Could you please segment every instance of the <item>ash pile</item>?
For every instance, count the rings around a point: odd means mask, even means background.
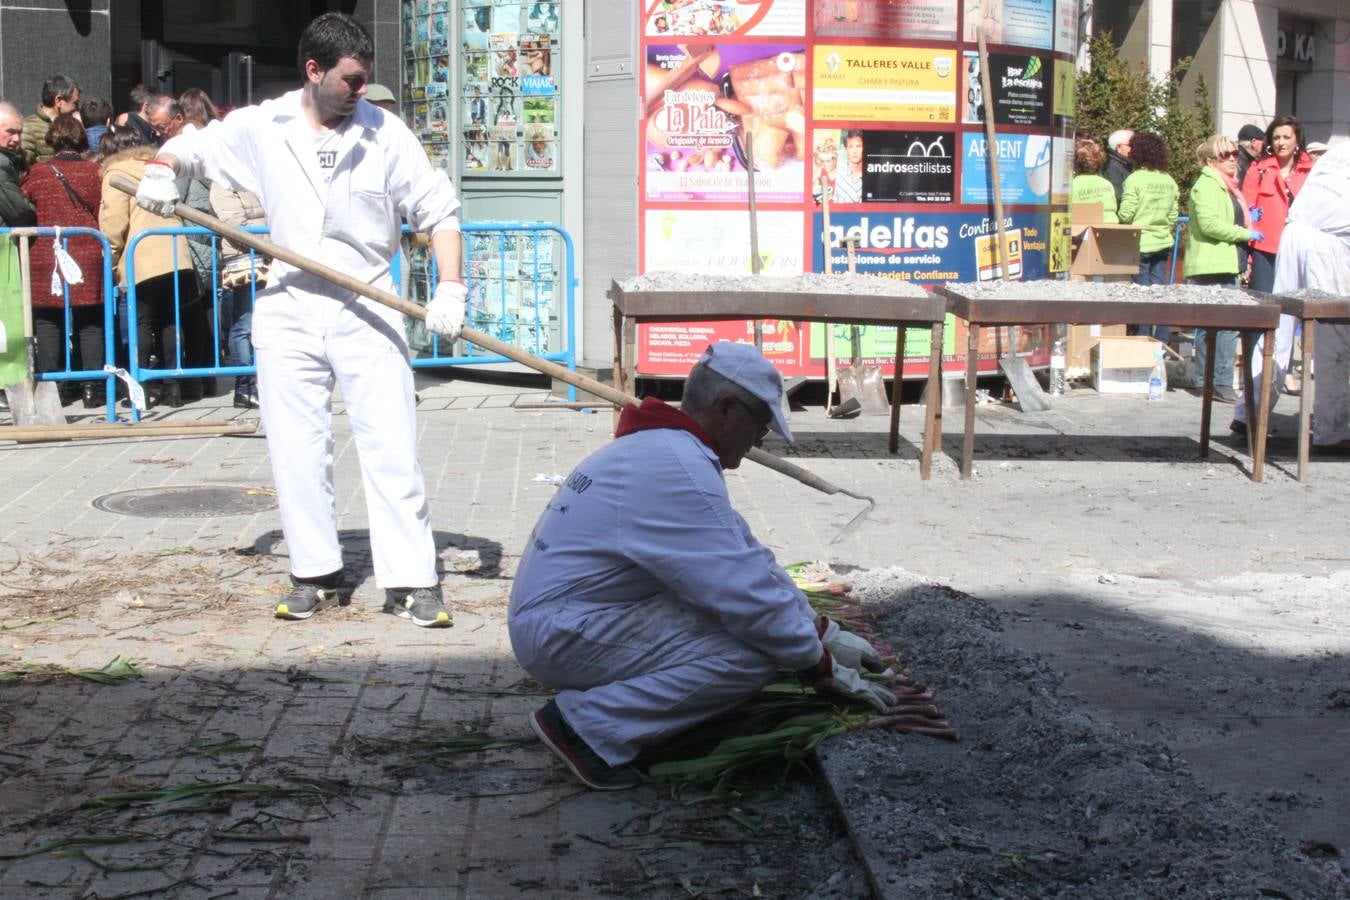
[[[1292,842],[1257,805],[1214,792],[1199,783],[1167,745],[1132,737],[1078,709],[1061,689],[1063,677],[1040,658],[1015,649],[1001,636],[1003,615],[979,599],[924,580],[897,567],[852,574],[854,590],[867,611],[881,617],[878,632],[904,655],[914,678],[936,686],[944,709],[963,727],[960,744],[862,730],[835,738],[820,749],[822,765],[879,897],[1120,898],[1176,896],[1329,898],[1350,896],[1345,858]]]

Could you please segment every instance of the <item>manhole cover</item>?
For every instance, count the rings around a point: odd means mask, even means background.
[[[123,491],[104,495],[92,501],[96,508],[115,514],[154,518],[191,518],[250,515],[277,507],[276,496],[274,489],[236,485],[187,485]]]

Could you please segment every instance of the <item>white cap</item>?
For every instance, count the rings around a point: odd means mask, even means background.
[[[770,428],[791,443],[794,439],[788,426],[784,409],[785,402],[782,377],[775,367],[751,344],[720,341],[707,347],[698,362],[749,392],[767,405],[771,413]]]

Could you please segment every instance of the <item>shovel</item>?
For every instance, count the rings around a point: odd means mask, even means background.
[[[826,415],[830,418],[852,418],[860,413],[861,407],[856,397],[845,395],[843,385],[838,376],[834,346],[834,336],[833,325],[827,320],[822,323],[825,340],[827,375]],[[829,207],[831,186],[825,181],[822,172],[822,215],[823,225],[822,240],[824,252],[824,269],[826,274],[833,275],[833,243]],[[833,405],[833,398],[838,388],[841,402],[837,405]]]
[[[861,328],[855,324],[850,327],[851,349],[851,367],[838,378],[842,403],[853,402],[860,405],[863,414],[869,416],[890,415],[890,403],[885,392],[883,377],[880,368],[875,366],[863,366],[861,354]],[[856,234],[845,237],[845,245],[847,249],[848,269],[850,276],[856,273],[855,249],[859,240]],[[902,339],[902,332],[897,332],[897,340]]]
[[[995,131],[994,104],[987,47],[984,29],[980,27],[977,31],[981,83],[984,102],[984,123],[987,146],[990,151],[986,153],[997,228],[995,258],[998,265],[999,280],[1008,280],[1007,237],[1001,191],[1001,184]],[[1049,398],[1040,387],[1025,359],[1017,355],[1012,333],[1009,328],[1009,338],[1005,354],[1000,358],[999,365],[1012,388],[1022,411],[1042,411],[1052,408]],[[968,384],[966,390],[974,390],[975,386]]]
[[[63,411],[58,389],[54,382],[35,382],[35,340],[33,323],[29,239],[26,235],[19,237],[20,267],[22,290],[26,360],[26,373],[23,381],[5,386],[5,392],[11,411],[12,421],[15,426],[66,425],[67,421]]]
[[[175,214],[184,220],[208,229],[240,246],[245,246],[403,313],[407,316],[425,321],[425,309],[390,292],[378,288],[257,235],[231,225],[180,202],[175,209]],[[463,328],[460,337],[487,350],[600,397],[619,407],[639,403],[637,398],[548,360],[540,359],[498,339],[471,328]],[[839,542],[853,533],[876,506],[874,498],[844,489],[789,461],[758,448],[752,448],[744,457],[828,495],[841,494],[864,502],[868,505],[843,526],[831,543]],[[123,175],[113,173],[108,182],[112,187],[134,196],[138,182]]]

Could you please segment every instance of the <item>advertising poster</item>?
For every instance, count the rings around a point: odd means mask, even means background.
[[[749,215],[746,210],[647,209],[643,218],[645,241],[643,271],[675,271],[738,275],[750,271]],[[638,349],[642,373],[684,376],[710,341],[723,340],[753,341],[752,322],[728,322],[645,324],[638,327]],[[756,221],[764,275],[799,275],[803,270],[803,219],[799,211],[760,211]],[[794,322],[767,320],[763,321],[764,352],[784,374],[800,374],[800,331]]]
[[[954,203],[955,187],[955,149],[957,137],[955,132],[880,131],[866,130],[844,134],[860,134],[863,148],[862,202],[919,203]]]
[[[880,121],[914,123],[952,123],[956,121],[957,63],[955,50],[932,48],[912,48],[817,45],[813,53],[813,90],[814,116],[818,120]]]
[[[762,37],[789,36],[799,37],[805,34],[806,0],[752,0],[748,3],[737,0],[642,0],[644,7],[642,15],[643,33],[650,38],[661,39],[669,37],[708,37],[749,35]]]
[[[1068,205],[1074,165],[1074,142],[1066,137],[1055,136],[1052,140],[1052,176],[1050,201],[1052,205]]]
[[[1055,9],[1054,14],[1055,20],[1054,51],[1067,54],[1072,57],[1077,54],[1078,34],[1078,9],[1080,0],[1055,0]]]
[[[1055,85],[1053,107],[1054,115],[1069,119],[1075,117],[1076,101],[1076,77],[1077,71],[1074,61],[1054,60],[1054,73]]]
[[[962,0],[964,8],[963,40],[973,43],[978,40],[979,31],[983,29],[987,43],[1031,47],[1048,50],[1053,47],[1055,21],[1054,6],[1055,0]]]
[[[1052,181],[1053,146],[1051,137],[1047,135],[996,134],[1001,199],[1004,204],[1043,203],[1048,200]],[[962,140],[961,203],[980,205],[993,203],[993,196],[989,184],[988,146],[983,132],[966,132]]]
[[[1039,56],[997,53],[989,53],[990,85],[993,93],[994,121],[998,125],[1048,126],[1051,122],[1053,89],[1051,59]],[[983,123],[985,116],[978,52],[965,51],[962,68],[965,84],[963,121],[972,124]]]
[[[817,369],[827,358],[825,339],[828,334],[833,341],[836,359],[846,361],[852,358],[851,325],[813,322],[807,324],[804,357],[809,369]],[[896,344],[899,328],[893,325],[860,325],[860,351],[863,365],[881,367],[884,374],[893,374]],[[929,328],[906,328],[904,349],[905,375],[926,375],[931,349],[931,332]],[[950,315],[944,328],[942,356],[950,356],[957,352],[955,321]]]
[[[643,217],[645,239],[643,271],[675,271],[727,275],[741,275],[751,271],[749,217],[747,210],[655,209],[647,208]],[[758,242],[761,254],[762,272],[768,275],[797,275],[803,272],[803,219],[799,211],[779,211],[759,210],[757,218]]]
[[[897,213],[845,212],[831,213],[831,232],[837,243],[850,234],[857,237],[856,262],[858,272],[894,278],[929,286],[949,281],[975,280],[983,252],[992,257],[997,230],[991,216],[975,213]],[[1014,248],[1020,257],[1021,279],[1040,278],[1045,276],[1046,220],[1045,212],[1005,213],[1005,226],[1010,235],[1018,232],[1018,246]],[[812,271],[824,272],[823,245],[817,241],[812,250]],[[836,272],[847,268],[847,254],[841,247],[832,253]],[[813,223],[817,233],[824,229],[823,216],[816,212]]]
[[[955,40],[957,32],[957,0],[815,0],[815,35],[834,39],[838,37],[886,40],[902,37],[908,40]]]
[[[747,198],[747,135],[751,135],[756,166],[756,194],[759,201],[801,202],[806,160],[810,156],[805,117],[806,58],[801,45],[732,44],[728,45],[648,45],[644,78],[645,120],[645,196],[649,201],[684,200],[744,202]]]
[[[1062,273],[1068,270],[1071,258],[1070,222],[1068,212],[1050,212],[1047,270],[1051,273]]]

